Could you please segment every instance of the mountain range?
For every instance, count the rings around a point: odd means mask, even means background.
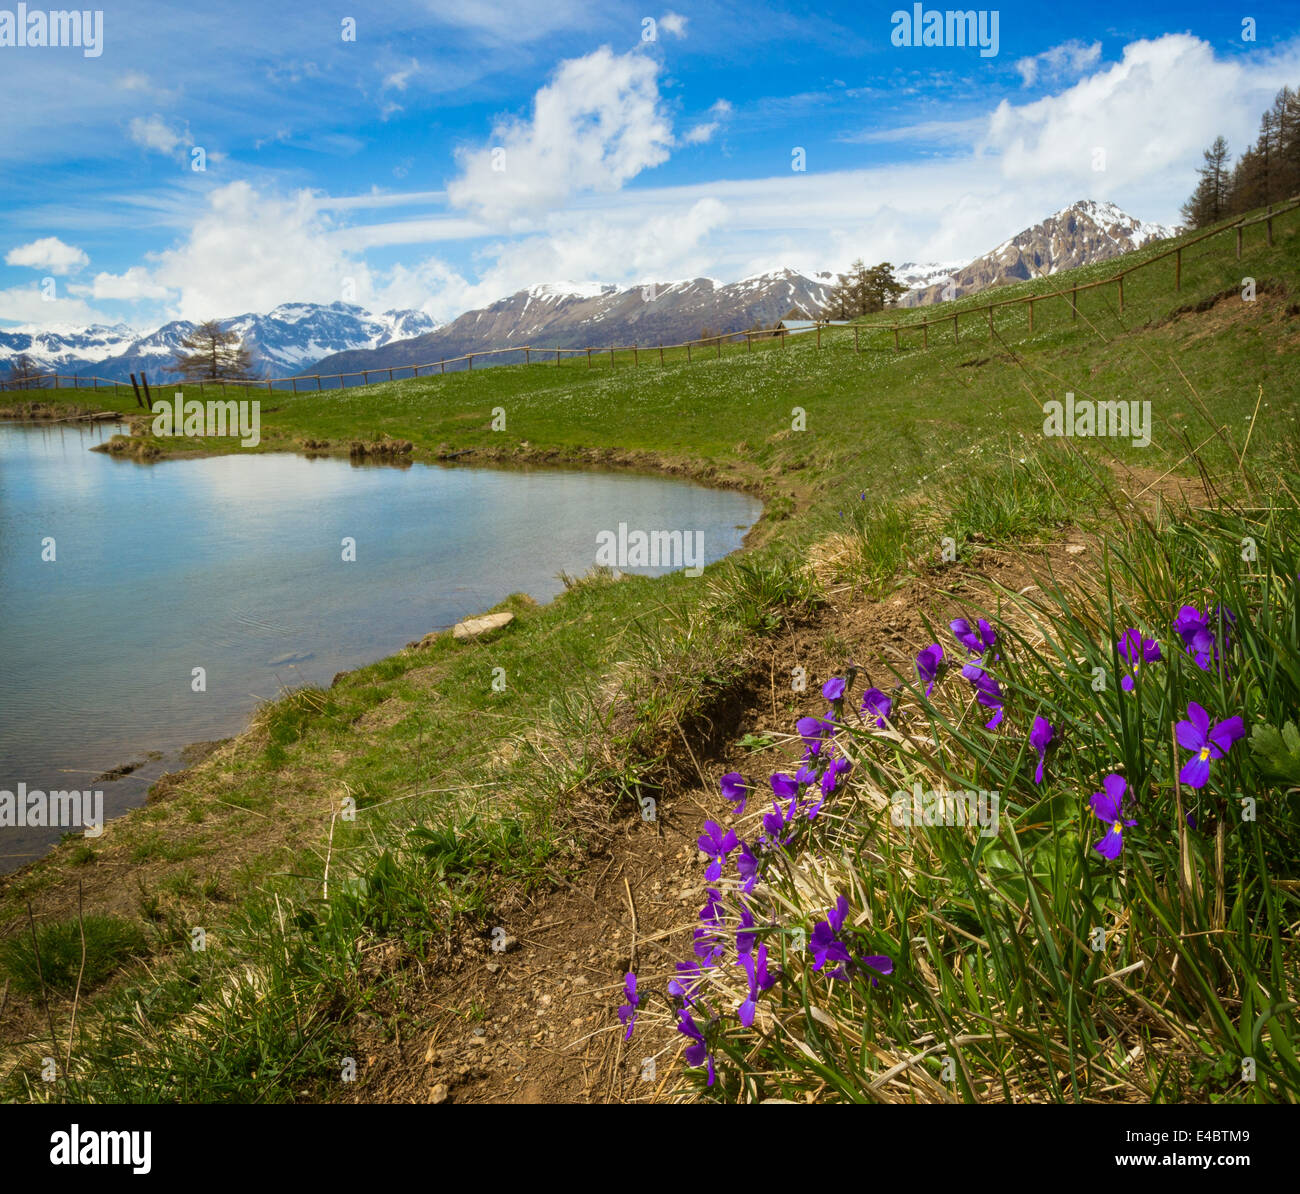
[[[597,283],[536,284],[440,326],[418,310],[394,310],[375,315],[349,304],[286,303],[265,314],[250,313],[220,321],[251,349],[259,376],[277,376],[349,373],[430,363],[475,352],[508,347],[571,348],[677,343],[710,332],[724,333],[771,324],[795,310],[813,316],[826,302],[836,281],[835,272],[807,273],[783,267],[727,284],[705,277],[624,287]],[[898,300],[901,306],[918,306],[955,298],[1004,283],[1036,278],[1114,257],[1177,234],[1178,229],[1136,220],[1111,203],[1082,200],[1029,227],[968,264],[907,262],[895,268],[895,276],[910,289]],[[183,337],[196,325],[174,320],[146,336],[122,325],[58,331],[29,329],[0,330],[0,364],[24,352],[41,368],[121,379],[145,369],[161,381]]]
[[[250,313],[219,320],[225,328],[236,333],[251,351],[255,371],[261,376],[283,376],[303,371],[324,356],[351,349],[374,349],[432,331],[437,325],[430,317],[416,310],[392,310],[376,315],[354,305],[337,302],[331,304],[285,303],[264,314]],[[126,380],[131,372],[147,372],[152,380],[163,381],[181,343],[197,324],[177,319],[145,335],[125,325],[93,325],[84,329],[42,330],[27,328],[0,330],[0,363],[24,353],[40,368],[66,374],[94,374],[106,378]]]

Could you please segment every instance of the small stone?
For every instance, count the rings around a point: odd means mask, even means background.
[[[429,1093],[427,1102],[431,1104],[440,1104],[444,1103],[448,1100],[449,1094],[447,1085],[443,1083],[438,1083],[432,1087]]]
[[[493,961],[489,961],[486,965],[486,970],[491,974],[498,974],[502,968],[500,963]]]
[[[511,623],[514,619],[514,612],[506,611],[499,612],[469,619],[456,624],[453,630],[453,637],[458,640],[467,640],[501,628]]]
[[[483,1037],[486,1035],[486,1031],[484,1027],[480,1026],[472,1029],[474,1037]]]

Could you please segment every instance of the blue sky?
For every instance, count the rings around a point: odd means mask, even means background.
[[[441,321],[537,281],[639,283],[706,274],[728,282],[776,266],[841,269],[850,259],[963,262],[1078,198],[1110,199],[1141,220],[1175,223],[1205,146],[1221,132],[1236,152],[1254,137],[1260,113],[1283,84],[1300,85],[1300,14],[1293,4],[1251,4],[1249,14],[1206,4],[1000,6],[996,55],[970,46],[895,46],[897,4],[747,5],[561,0],[400,0],[276,11],[272,5],[218,2],[202,8],[131,2],[104,7],[101,51],[0,44],[0,325],[68,326],[121,321],[146,329],[170,318],[224,317],[289,301],[354,301],[368,308],[419,307]]]

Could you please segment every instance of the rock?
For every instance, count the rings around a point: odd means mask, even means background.
[[[467,640],[504,627],[514,620],[513,612],[503,611],[465,620],[455,625],[453,632],[454,637],[458,640]]]
[[[491,974],[498,974],[502,968],[500,963],[491,961],[486,964],[486,970]]]
[[[447,1102],[449,1093],[447,1085],[443,1083],[438,1083],[431,1088],[427,1101],[431,1104],[441,1104]]]

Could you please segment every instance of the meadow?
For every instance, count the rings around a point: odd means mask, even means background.
[[[679,1060],[627,1097],[740,1101],[1297,1101],[1296,1053],[1300,624],[1297,605],[1300,219],[1292,215],[1234,259],[1230,235],[1188,249],[1178,293],[1163,265],[1129,275],[1121,314],[1106,289],[1038,305],[1033,333],[1012,314],[980,334],[981,296],[958,302],[976,329],[895,350],[891,334],[841,329],[703,354],[577,359],[262,399],[260,451],[336,452],[409,440],[411,459],[660,470],[755,492],[766,504],[747,551],[694,577],[629,578],[594,569],[545,608],[513,596],[513,625],[468,644],[447,637],[267,704],[249,728],[90,844],[79,840],[0,883],[0,964],[7,976],[0,1085],[9,1100],[283,1102],[367,1097],[367,1082],[340,1081],[340,1062],[428,1032],[466,1007],[412,1010],[413,975],[483,954],[488,933],[536,895],[578,884],[653,797],[665,817],[704,816],[697,906],[676,909],[654,947],[607,949],[604,1034]],[[1151,402],[1153,441],[1044,437],[1044,403],[1075,400]],[[895,797],[920,790],[999,793],[998,828],[909,823]],[[1106,263],[997,293],[1042,293],[1113,272]],[[161,454],[214,451],[213,441],[139,437]],[[138,412],[133,397],[96,393],[94,408]],[[84,390],[39,395],[67,407],[91,405]],[[873,630],[887,614],[908,627],[896,640]],[[942,650],[932,678],[915,660],[933,644]],[[756,664],[772,687],[755,694]]]

